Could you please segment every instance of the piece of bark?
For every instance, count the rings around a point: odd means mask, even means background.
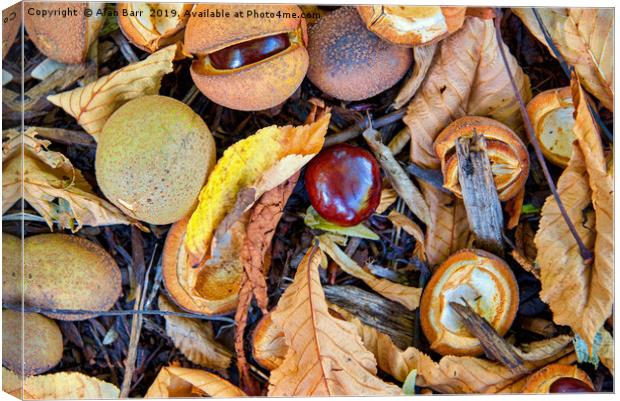
[[[501,206],[495,185],[489,159],[487,154],[486,139],[481,135],[474,133],[472,137],[462,137],[457,140],[456,149],[458,160],[458,166],[459,182],[470,228],[476,236],[475,243],[477,247],[491,252],[499,256],[503,256],[503,218]]]
[[[528,371],[523,364],[523,360],[518,356],[513,347],[505,341],[485,319],[480,316],[467,304],[463,305],[455,302],[450,302],[449,304],[461,318],[468,331],[478,339],[488,358],[497,361],[501,363],[516,373],[525,373]]]
[[[363,323],[374,328],[383,333],[388,335],[399,348],[404,349],[412,345],[414,328],[413,314],[403,306],[380,296],[373,294],[353,286],[325,286],[323,289],[328,301],[344,309],[358,317]]]

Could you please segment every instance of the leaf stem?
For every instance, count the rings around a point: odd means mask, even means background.
[[[591,263],[593,256],[590,250],[587,248],[569,217],[557,190],[545,161],[533,128],[525,107],[524,101],[518,89],[507,59],[502,39],[500,26],[502,11],[498,8],[494,22],[496,34],[496,38],[504,66],[509,77],[514,94],[518,101],[525,128],[535,152],[537,158],[542,168],[544,175],[562,216],[566,223],[580,250],[580,254],[586,264]]]

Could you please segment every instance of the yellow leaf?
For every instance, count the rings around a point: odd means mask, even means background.
[[[590,92],[599,99],[606,108],[613,111],[614,91],[614,10],[610,8],[536,8],[542,22],[548,32],[553,43],[567,63],[574,67],[579,77]],[[530,31],[539,41],[549,48],[550,54],[556,57],[543,32],[532,8],[514,8],[513,12],[520,18]]]
[[[570,162],[558,180],[558,191],[570,218],[585,244],[595,254],[592,265],[586,265],[553,197],[548,197],[542,210],[539,228],[535,238],[536,247],[546,252],[538,252],[537,259],[541,272],[541,299],[551,307],[554,323],[570,326],[591,348],[596,334],[611,313],[613,302],[613,181],[607,170],[600,136],[585,102],[584,93],[577,80],[573,79],[572,85],[575,110],[575,124],[573,130],[577,139]],[[583,213],[591,203],[595,213]]]
[[[297,127],[287,126],[283,127],[271,126],[261,129],[249,137],[234,144],[225,150],[223,155],[216,165],[200,195],[198,207],[191,216],[187,228],[186,247],[190,257],[190,264],[194,265],[201,261],[209,251],[213,234],[220,223],[231,210],[235,204],[239,191],[244,188],[254,188],[254,202],[265,192],[282,183],[309,161],[322,148],[331,115],[328,113],[315,123]],[[252,205],[246,205],[246,210]]]
[[[371,288],[386,298],[401,304],[410,310],[414,310],[418,307],[420,298],[422,293],[422,289],[398,284],[386,279],[381,279],[376,277],[362,268],[335,244],[331,238],[327,235],[322,235],[318,237],[321,250],[328,254],[345,272],[365,282]]]
[[[171,45],[152,54],[144,60],[128,65],[83,87],[78,88],[46,97],[50,102],[62,108],[69,114],[74,117],[83,128],[97,140],[108,117],[122,105],[132,99],[147,95],[155,95],[159,93],[162,77],[173,70],[173,62],[177,45]]]
[[[38,140],[36,130],[30,129],[24,133],[24,157],[15,149],[20,149],[21,135],[11,135],[9,139],[3,146],[3,213],[22,197],[22,188],[24,198],[46,221],[51,229],[55,221],[62,227],[76,232],[84,225],[94,226],[120,224],[130,224],[134,222],[113,205],[96,195],[79,170],[73,167],[70,161],[61,153],[47,150],[50,141]]]
[[[299,265],[293,283],[288,287],[271,316],[273,321],[284,333],[286,342],[289,348],[282,364],[270,374],[269,396],[278,396],[379,395],[397,395],[401,393],[400,388],[392,384],[386,383],[377,377],[376,362],[374,356],[365,349],[355,327],[350,323],[331,317],[319,279],[318,266],[321,260],[321,252],[312,247]]]
[[[398,193],[390,186],[386,186],[385,183],[382,187],[380,203],[375,212],[379,214],[384,213],[387,209],[389,207],[398,199]]]
[[[438,133],[454,120],[467,115],[474,115],[490,117],[503,123],[518,132],[522,130],[522,119],[517,101],[514,95],[509,78],[503,64],[496,39],[493,20],[468,17],[461,29],[440,43],[432,64],[422,84],[409,104],[404,121],[408,125],[411,136],[411,160],[415,163],[428,168],[438,168],[439,162],[433,148],[433,143]],[[526,103],[531,97],[529,80],[510,53],[508,48],[504,45],[512,72],[516,78],[516,83]]]
[[[225,347],[215,340],[211,322],[197,319],[192,319],[179,316],[169,315],[164,315],[166,323],[166,333],[172,340],[175,346],[192,362],[201,366],[216,370],[226,370],[230,365],[232,353]],[[171,304],[164,295],[160,295],[158,299],[159,310],[173,312],[180,312],[180,309]]]
[[[451,194],[445,193],[429,184],[424,182],[420,182],[422,191],[430,210],[431,219],[431,223],[426,229],[425,247],[429,265],[434,266],[440,264],[449,256],[458,250],[465,248],[468,244],[470,235],[470,231],[465,209],[462,201],[457,199]]]
[[[25,399],[113,399],[119,397],[120,390],[114,385],[92,377],[76,372],[61,372],[50,374],[25,377],[23,383],[23,394]],[[22,383],[21,378],[14,373],[3,367],[2,369],[3,391],[20,398],[22,390]]]
[[[216,375],[203,370],[170,366],[162,368],[146,393],[145,398],[167,398],[180,397],[184,398],[195,397],[243,397],[247,395],[240,389],[227,381]]]

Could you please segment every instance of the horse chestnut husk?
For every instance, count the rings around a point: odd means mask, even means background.
[[[558,379],[551,384],[549,388],[549,393],[572,393],[591,392],[595,391],[586,383],[576,378],[570,377],[563,377]]]
[[[305,185],[312,206],[324,219],[341,226],[352,226],[358,224],[369,217],[379,205],[381,192],[381,181],[379,165],[371,153],[362,148],[346,144],[340,144],[324,149],[309,163],[305,175]]]

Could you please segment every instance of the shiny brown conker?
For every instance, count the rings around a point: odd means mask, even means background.
[[[312,206],[324,219],[341,226],[352,226],[358,224],[369,217],[375,210],[380,203],[381,187],[380,167],[371,153],[362,148],[346,144],[340,144],[322,150],[308,165],[305,175],[305,185]]]
[[[551,384],[549,388],[549,393],[573,393],[590,392],[594,392],[590,385],[578,379],[571,377],[563,377],[558,379]]]
[[[289,34],[279,34],[266,37],[255,39],[237,44],[212,53],[209,55],[212,65],[219,70],[229,70],[244,67],[256,63],[285,50],[290,46]]]

